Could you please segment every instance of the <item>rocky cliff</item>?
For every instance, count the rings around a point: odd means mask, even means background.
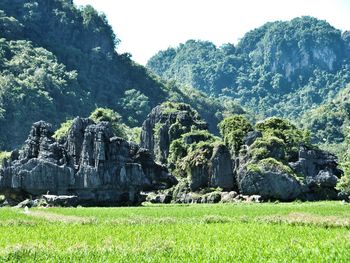
[[[162,163],[166,163],[169,153],[169,148],[172,141],[181,137],[181,135],[191,131],[191,129],[205,130],[209,127],[199,116],[197,112],[192,109],[188,104],[167,102],[153,108],[142,125],[141,140],[141,147],[149,149],[154,156],[156,160]]]
[[[287,201],[298,199],[305,200],[332,200],[337,199],[338,192],[335,188],[339,179],[343,173],[339,168],[336,156],[312,146],[300,145],[296,156],[289,157],[293,159],[289,163],[283,142],[278,143],[277,137],[269,144],[265,146],[260,133],[260,137],[256,137],[254,143],[246,139],[244,141],[249,141],[249,145],[243,145],[239,157],[236,162],[237,182],[240,193],[247,195],[260,195],[264,199],[271,199]],[[246,138],[251,139],[249,133]]]
[[[118,137],[114,137],[110,122],[102,122],[95,124],[91,119],[76,118],[66,138],[59,142],[52,138],[53,132],[51,125],[42,121],[34,124],[22,150],[13,152],[10,160],[5,161],[4,165],[0,172],[0,192],[13,198],[22,199],[28,196],[39,196],[46,193],[64,195],[77,195],[80,203],[87,205],[111,205],[136,204],[141,201],[140,190],[156,190],[168,188],[177,183],[177,181],[164,166],[155,163],[149,151]]]

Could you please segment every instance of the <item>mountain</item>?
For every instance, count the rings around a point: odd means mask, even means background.
[[[267,23],[261,27],[246,33],[236,46],[229,44],[217,47],[211,42],[190,40],[176,48],[170,48],[155,55],[148,61],[147,67],[165,80],[174,80],[182,84],[190,85],[215,97],[226,96],[234,99],[262,118],[275,115],[294,119],[298,119],[300,115],[309,110],[331,100],[350,80],[349,68],[350,64],[350,36],[349,32],[342,33],[325,21],[310,17],[301,17],[288,21],[280,21]]]
[[[312,137],[312,141],[316,143],[321,144],[324,149],[330,150],[335,153],[341,158],[345,158],[344,153],[346,153],[348,147],[346,143],[346,138],[350,133],[350,85],[341,90],[332,100],[309,111],[302,115],[300,121],[302,127],[311,131]]]
[[[105,16],[89,6],[78,8],[69,0],[1,0],[0,5],[0,150],[16,148],[23,142],[32,123],[40,120],[49,121],[56,127],[63,121],[78,115],[86,117],[96,108],[111,108],[122,116],[124,122],[130,126],[139,126],[152,108],[164,101],[169,100],[189,103],[203,115],[211,125],[211,130],[217,131],[217,124],[222,118],[222,114],[228,104],[228,111],[243,111],[240,107],[232,103],[209,99],[205,94],[162,81],[144,67],[132,61],[130,54],[118,54],[116,49],[120,41],[113,31]]]

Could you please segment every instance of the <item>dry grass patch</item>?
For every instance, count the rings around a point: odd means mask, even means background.
[[[291,213],[287,215],[257,217],[256,220],[258,222],[270,223],[279,224],[304,225],[313,225],[323,227],[339,227],[350,228],[350,218],[341,217],[337,216],[325,216],[317,215],[306,213]]]
[[[91,217],[86,218],[77,216],[65,215],[47,212],[42,210],[37,210],[33,211],[30,211],[25,215],[38,218],[46,220],[52,222],[58,222],[68,224],[72,224],[76,223],[81,224],[91,224],[96,223],[97,220],[95,218]]]

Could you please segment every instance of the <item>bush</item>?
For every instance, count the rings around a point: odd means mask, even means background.
[[[73,120],[71,119],[68,120],[62,123],[61,124],[60,128],[56,130],[53,136],[56,140],[58,140],[62,138],[67,136],[70,129],[73,123]]]
[[[11,156],[11,152],[1,151],[0,152],[0,168],[3,164],[4,160],[10,158]]]
[[[243,138],[247,135],[248,132],[253,130],[253,128],[249,121],[243,116],[241,115],[234,115],[232,116],[224,119],[219,125],[220,132],[224,140],[224,143],[230,148],[231,152],[231,154],[238,155],[240,149],[242,145]]]
[[[287,120],[280,118],[276,117],[272,117],[265,120],[256,124],[256,129],[262,133],[264,138],[277,138],[283,141],[285,145],[285,151],[286,155],[285,159],[291,161],[297,158],[297,154],[300,146],[302,145],[306,145],[310,146],[310,133],[305,130],[301,130]]]
[[[89,118],[98,123],[103,121],[107,121],[111,123],[115,136],[121,137],[125,139],[128,139],[128,127],[124,124],[121,121],[121,116],[116,112],[111,109],[105,108],[96,108],[91,114]]]

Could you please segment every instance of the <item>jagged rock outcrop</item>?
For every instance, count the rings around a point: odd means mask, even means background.
[[[145,148],[151,151],[156,160],[161,163],[166,163],[169,152],[169,147],[172,141],[179,138],[183,134],[189,132],[193,129],[206,130],[208,125],[199,117],[198,113],[193,110],[188,104],[178,103],[166,102],[152,109],[151,113],[147,117],[142,126],[141,139],[141,147]]]
[[[150,150],[158,161],[162,163],[167,163],[168,161],[170,146],[174,147],[173,142],[177,145],[172,151],[172,160],[167,164],[177,171],[179,177],[188,179],[188,190],[195,191],[206,188],[215,188],[219,187],[226,190],[236,189],[233,171],[233,162],[229,151],[226,146],[220,143],[216,143],[217,139],[207,131],[207,125],[190,106],[185,104],[171,103],[165,103],[154,108],[148,116],[146,120],[143,124],[141,138],[141,146]]]
[[[52,137],[53,133],[51,125],[42,121],[34,124],[27,140],[20,154],[13,154],[0,171],[0,191],[6,195],[16,196],[20,199],[25,196],[38,196],[46,193],[64,195],[77,195],[80,203],[90,205],[109,205],[132,204],[140,202],[140,190],[156,190],[168,188],[177,183],[176,179],[170,174],[164,166],[155,163],[148,151],[121,138],[114,137],[112,127],[109,122],[101,122],[96,124],[90,119],[76,118],[66,139],[59,143]]]
[[[222,144],[217,144],[219,145],[214,145],[212,149],[209,147],[206,149],[200,149],[191,156],[187,162],[187,178],[189,182],[189,187],[192,191],[196,191],[201,189],[210,187],[215,188],[219,187],[225,190],[230,190],[235,189],[236,184],[235,183],[233,171],[233,167],[230,153],[226,146]]]
[[[323,151],[318,149],[310,149],[307,147],[301,147],[299,151],[299,157],[297,162],[293,162],[289,163],[290,167],[297,173],[303,175],[304,179],[304,183],[306,187],[305,198],[313,200],[324,199],[335,199],[337,196],[337,192],[335,189],[338,180],[342,175],[342,171],[337,167],[338,165],[336,156],[328,152]]]
[[[338,168],[337,158],[332,154],[315,148],[311,149],[305,146],[301,146],[299,150],[298,160],[296,162],[284,163],[275,159],[275,155],[270,153],[265,153],[269,158],[258,160],[252,159],[251,153],[254,143],[250,147],[245,145],[246,149],[240,157],[237,168],[237,181],[239,190],[242,194],[251,195],[257,194],[262,196],[263,199],[272,199],[286,201],[294,200],[296,198],[304,200],[314,200],[337,199],[337,191],[335,188],[339,178],[342,176],[342,171]],[[279,152],[278,146],[272,150]]]

